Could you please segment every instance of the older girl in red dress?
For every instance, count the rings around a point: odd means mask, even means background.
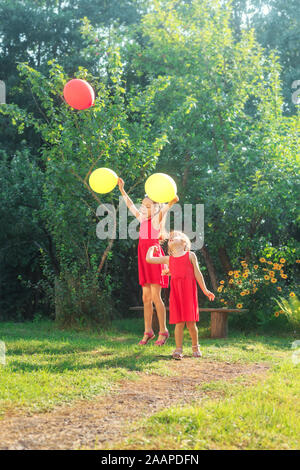
[[[205,283],[204,279],[200,271],[196,255],[190,251],[191,244],[189,239],[183,232],[174,231],[170,233],[168,245],[170,256],[161,256],[154,255],[155,246],[149,248],[146,258],[148,263],[156,264],[160,263],[168,265],[171,277],[171,283],[169,307],[169,320],[170,324],[176,324],[175,329],[175,336],[176,348],[173,354],[173,358],[178,359],[182,359],[182,353],[183,333],[185,324],[187,325],[192,341],[192,349],[194,357],[201,357],[202,354],[199,348],[198,339],[198,331],[196,323],[199,319],[199,313],[197,291],[197,282],[204,293],[211,301],[215,298],[214,294],[207,289]]]
[[[127,206],[132,213],[140,222],[140,228],[138,250],[138,261],[139,283],[142,287],[143,293],[144,315],[145,330],[143,339],[138,343],[145,346],[149,341],[155,337],[152,327],[153,307],[153,302],[155,305],[160,328],[158,340],[154,343],[158,346],[163,346],[169,337],[169,333],[166,327],[166,311],[165,306],[161,297],[161,288],[168,288],[169,279],[167,275],[163,275],[163,269],[168,266],[151,265],[146,262],[146,255],[150,246],[155,246],[156,250],[156,256],[164,256],[164,253],[159,243],[160,236],[165,218],[168,211],[179,199],[177,197],[172,201],[167,204],[162,205],[154,202],[146,196],[143,200],[140,210],[137,209],[127,194],[124,189],[124,182],[120,177],[118,181],[119,188]]]

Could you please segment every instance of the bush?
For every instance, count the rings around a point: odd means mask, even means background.
[[[300,302],[297,296],[292,292],[291,292],[288,300],[281,297],[280,296],[280,300],[275,299],[277,303],[281,310],[275,313],[276,316],[279,316],[279,314],[284,314],[286,317],[289,323],[293,328],[295,332],[300,333]]]
[[[111,298],[105,290],[100,288],[98,277],[94,274],[88,272],[85,275],[77,276],[67,273],[55,279],[55,317],[56,321],[60,326],[67,327],[93,327],[98,326],[105,327],[110,324],[114,313],[113,303]]]
[[[241,270],[228,271],[228,281],[221,280],[218,289],[221,298],[219,300],[221,306],[232,308],[249,309],[249,314],[243,317],[243,326],[248,327],[282,327],[287,326],[286,318],[279,318],[279,313],[276,304],[276,296],[293,294],[287,282],[288,275],[284,272],[284,268],[286,260],[282,258],[277,262],[260,258],[258,262],[249,265],[244,261],[241,262]],[[240,323],[238,317],[236,322]]]

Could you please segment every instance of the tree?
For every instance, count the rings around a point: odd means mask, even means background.
[[[144,122],[140,124],[128,121],[122,78],[122,66],[117,50],[110,48],[108,52],[108,75],[100,80],[89,74],[87,70],[81,68],[75,76],[90,81],[97,94],[96,105],[85,111],[77,112],[64,103],[57,107],[57,98],[62,95],[63,88],[68,79],[62,68],[53,60],[50,65],[50,76],[46,77],[27,64],[20,65],[19,69],[24,80],[29,81],[39,106],[42,111],[43,119],[39,119],[16,105],[4,105],[0,110],[12,119],[15,124],[19,126],[19,132],[23,132],[25,126],[34,128],[41,136],[42,141],[41,156],[45,167],[42,203],[39,213],[53,242],[56,260],[55,265],[51,267],[53,260],[48,251],[44,265],[44,273],[50,283],[55,281],[56,287],[57,313],[64,323],[84,322],[88,323],[108,321],[111,316],[111,293],[113,288],[118,285],[117,274],[106,262],[114,256],[118,265],[118,253],[112,250],[114,239],[100,241],[96,236],[97,207],[103,202],[89,187],[88,177],[97,166],[108,166],[124,177],[130,186],[134,186],[145,178],[145,173],[153,168],[165,139],[160,133],[154,135],[152,131]],[[105,200],[114,204],[117,212],[118,193],[107,195]],[[107,88],[106,80],[114,85]],[[119,278],[126,274],[120,273]],[[55,272],[58,266],[59,273]]]
[[[282,91],[284,99],[284,111],[287,115],[296,114],[297,110],[295,105],[292,100],[292,95],[293,91],[292,86],[295,81],[300,79],[300,42],[299,38],[300,20],[300,12],[298,0],[292,0],[288,2],[281,0],[233,0],[232,4],[233,8],[233,25],[236,37],[239,37],[242,28],[254,28],[256,33],[257,40],[267,52],[274,49],[278,55],[281,68]]]
[[[150,83],[134,100],[135,112],[142,117],[145,113],[144,105],[148,116],[151,101],[151,121],[154,129],[164,129],[168,136],[169,145],[164,148],[157,168],[166,171],[177,180],[181,202],[205,203],[205,245],[202,251],[210,271],[212,286],[216,285],[217,270],[227,272],[240,257],[255,257],[269,243],[285,244],[290,237],[285,230],[294,224],[295,216],[293,194],[296,189],[298,165],[295,158],[299,143],[297,132],[298,116],[286,119],[283,115],[283,105],[280,76],[281,69],[275,53],[266,54],[257,41],[253,30],[242,29],[239,42],[234,36],[230,26],[232,11],[229,6],[216,2],[195,0],[188,6],[184,2],[166,1],[155,1],[152,11],[143,18],[142,27],[143,34],[148,38],[148,47],[143,51],[136,45],[136,72],[147,76]]]

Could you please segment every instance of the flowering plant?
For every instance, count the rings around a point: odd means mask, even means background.
[[[291,298],[295,296],[294,292],[290,290],[287,281],[288,276],[285,271],[285,265],[286,261],[284,258],[280,258],[279,262],[274,262],[263,257],[261,257],[257,263],[249,264],[245,261],[241,261],[241,268],[236,270],[229,271],[227,280],[221,280],[217,290],[220,295],[218,299],[221,305],[228,308],[249,309],[250,315],[255,316],[259,324],[263,324],[268,322],[271,316],[277,317],[285,312],[283,308],[279,310],[274,307],[276,307],[275,296],[280,295],[289,295]]]

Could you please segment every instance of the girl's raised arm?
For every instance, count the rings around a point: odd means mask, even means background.
[[[146,256],[146,261],[151,264],[164,264],[169,265],[169,256],[163,256],[155,257],[153,256],[154,250],[156,248],[155,246],[151,246],[148,250]]]
[[[128,208],[135,217],[140,221],[141,221],[142,214],[141,213],[136,207],[133,202],[127,194],[125,190],[124,189],[124,183],[123,179],[119,178],[118,179],[118,185],[121,193]]]
[[[179,200],[178,196],[177,196],[167,204],[164,204],[163,206],[158,213],[153,218],[153,226],[158,229],[164,226],[167,213],[171,208],[174,204],[176,204]]]
[[[203,292],[211,301],[215,299],[215,295],[207,289],[203,276],[199,268],[199,266],[197,258],[195,254],[196,253],[190,252],[190,260],[193,264],[195,277],[199,285]]]

